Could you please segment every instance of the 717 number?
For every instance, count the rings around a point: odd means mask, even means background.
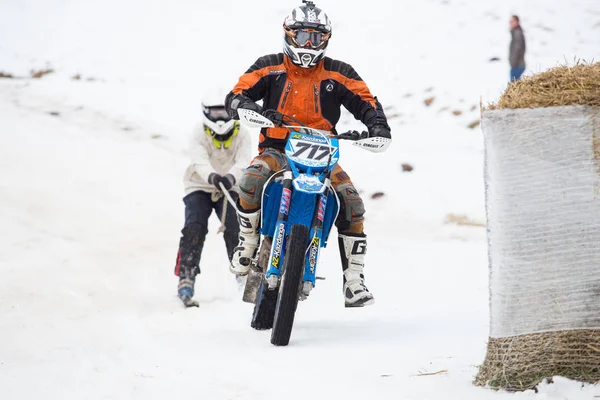
[[[306,155],[305,154],[305,159],[312,160],[321,160],[326,157],[330,153],[331,149],[329,146],[309,143],[305,142],[297,142],[295,146],[297,150],[293,155],[293,157],[298,157],[307,152],[310,148],[310,152]],[[320,152],[317,156],[317,154],[320,150]]]

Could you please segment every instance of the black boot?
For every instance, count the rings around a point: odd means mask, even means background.
[[[182,236],[180,243],[175,274],[179,276],[178,291],[178,296],[186,306],[198,306],[197,302],[193,301],[194,292],[195,278],[200,272],[199,263],[205,237],[205,232],[198,224],[192,224],[182,229]]]

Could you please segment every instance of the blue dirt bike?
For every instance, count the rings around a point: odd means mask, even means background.
[[[339,210],[339,200],[331,185],[330,176],[340,157],[339,140],[353,140],[355,145],[373,152],[385,151],[391,141],[385,138],[365,138],[364,134],[354,131],[338,135],[302,126],[278,125],[290,129],[285,151],[288,163],[287,168],[274,174],[265,184],[262,201],[261,246],[253,263],[244,292],[244,301],[255,303],[251,326],[256,329],[272,329],[271,343],[278,346],[288,345],[290,338],[298,301],[306,299],[316,284],[316,271],[321,248],[325,247]],[[239,110],[240,122],[253,127],[274,127],[274,122],[251,110]],[[279,114],[284,120],[299,122],[290,117]]]

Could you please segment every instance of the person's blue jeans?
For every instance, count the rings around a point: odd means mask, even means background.
[[[521,76],[524,72],[525,70],[525,66],[521,66],[523,67],[519,67],[511,68],[510,73],[510,79],[511,83],[513,81],[519,80]]]

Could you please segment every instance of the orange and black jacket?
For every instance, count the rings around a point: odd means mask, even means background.
[[[263,109],[272,109],[293,117],[310,127],[335,132],[335,127],[340,118],[341,104],[369,128],[380,123],[389,129],[382,106],[353,68],[348,64],[326,57],[315,67],[308,69],[296,66],[282,53],[261,57],[241,76],[236,86],[227,96],[225,102],[228,112],[233,118],[238,119],[237,109],[249,103],[263,100]],[[259,149],[263,149],[268,147],[283,150],[286,142],[288,130],[284,128],[270,128],[261,130]]]

